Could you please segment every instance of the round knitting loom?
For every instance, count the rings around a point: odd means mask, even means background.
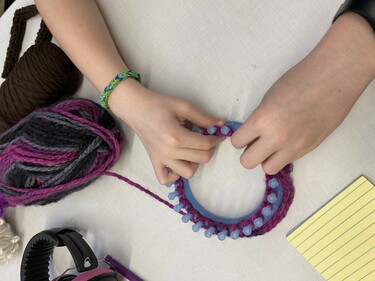
[[[201,205],[194,196],[187,179],[183,178],[178,179],[174,184],[167,185],[167,187],[175,187],[174,191],[168,194],[168,198],[171,200],[178,198],[179,203],[174,206],[174,210],[180,213],[185,210],[182,217],[183,223],[193,222],[192,230],[197,233],[201,228],[205,229],[204,235],[209,238],[216,233],[219,240],[223,240],[228,236],[235,240],[241,237],[249,237],[264,234],[276,226],[285,216],[293,200],[294,194],[294,189],[290,175],[292,168],[291,164],[283,168],[280,172],[275,175],[266,175],[266,189],[263,201],[255,210],[244,216],[237,218],[227,218],[218,216],[210,212]],[[212,126],[205,129],[195,127],[195,131],[205,135],[213,135],[230,137],[241,125],[239,122],[228,121],[223,127]]]

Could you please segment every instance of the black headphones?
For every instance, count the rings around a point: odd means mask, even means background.
[[[71,229],[65,228],[57,228],[55,229],[46,230],[37,234],[28,242],[23,255],[21,266],[21,281],[48,281],[50,277],[49,274],[49,261],[55,247],[59,247],[66,246],[72,255],[77,270],[80,274],[79,275],[65,274],[53,280],[56,281],[118,281],[116,274],[112,269],[104,267],[98,267],[98,261],[92,250],[79,233]]]

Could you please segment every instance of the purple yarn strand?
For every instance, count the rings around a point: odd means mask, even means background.
[[[129,269],[127,268],[109,255],[107,255],[106,257],[105,255],[104,261],[112,267],[115,271],[119,273],[130,281],[143,281],[143,279],[142,279]]]
[[[173,205],[167,201],[163,199],[154,193],[140,185],[141,184],[136,183],[129,179],[125,177],[115,173],[108,171],[103,173],[105,174],[103,175],[111,176],[123,181],[132,186],[147,194],[153,198],[167,206],[172,209],[173,209]],[[185,213],[181,211],[180,213],[182,214],[186,214]]]
[[[4,209],[10,206],[9,205],[9,204],[4,195],[0,194],[0,218],[3,218],[4,216]]]

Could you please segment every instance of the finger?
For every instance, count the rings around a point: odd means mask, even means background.
[[[178,149],[175,153],[173,158],[181,160],[183,160],[196,163],[208,163],[209,161],[212,157],[214,153],[215,149],[215,147],[209,150],[205,150],[191,149],[184,148]]]
[[[169,183],[175,182],[180,176],[172,170],[169,169],[163,164],[162,163],[151,160],[154,171],[156,176],[158,180],[161,185],[165,185]]]
[[[201,150],[209,150],[211,149],[221,142],[225,140],[225,137],[212,136],[212,135],[205,136],[195,132],[190,131],[182,127],[181,126],[181,130],[179,132],[181,142],[177,145],[182,148],[187,148]]]
[[[183,108],[182,106],[180,114],[185,118],[195,124],[201,127],[207,128],[207,127],[215,125],[219,126],[223,126],[225,122],[224,120],[218,118],[214,118],[203,113],[196,109],[195,107],[188,103]]]
[[[197,163],[193,163],[181,160],[172,160],[168,165],[175,173],[187,179],[189,179],[194,175],[197,170],[199,166],[199,164]]]
[[[268,147],[266,143],[264,142],[262,138],[257,139],[252,145],[248,147],[240,157],[240,161],[243,166],[248,169],[252,169],[263,162],[271,155],[276,151],[271,147]]]
[[[277,173],[282,169],[288,164],[292,162],[295,156],[295,154],[287,151],[279,151],[273,154],[262,163],[262,167],[265,173],[271,175],[273,175]]]
[[[245,147],[255,140],[260,136],[258,131],[253,128],[251,120],[251,115],[246,122],[237,130],[234,133],[231,138],[231,142],[234,147],[239,149]]]

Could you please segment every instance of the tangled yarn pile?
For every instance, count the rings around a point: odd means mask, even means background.
[[[113,165],[119,156],[120,148],[124,139],[119,127],[109,113],[93,102],[82,99],[75,99],[62,102],[52,107],[37,110],[0,136],[0,218],[4,208],[19,205],[27,205],[36,204],[43,205],[57,201],[70,193],[81,189],[89,184]]]
[[[83,188],[88,185],[113,165],[119,156],[121,146],[124,141],[120,128],[108,112],[93,102],[82,99],[75,99],[61,102],[51,107],[37,110],[32,113],[0,136],[0,264],[10,260],[19,247],[20,237],[13,234],[10,225],[4,221],[4,208],[34,204],[43,205],[58,201],[67,195]]]
[[[26,20],[31,17],[35,16],[38,12],[34,4],[20,9],[15,12],[9,45],[2,75],[2,78],[6,78],[0,88],[0,133],[9,128],[36,109],[50,105],[73,95],[80,86],[81,76],[78,70],[62,50],[57,46],[50,42],[52,36],[43,21],[34,44],[23,55],[18,61],[21,49],[26,26]]]

